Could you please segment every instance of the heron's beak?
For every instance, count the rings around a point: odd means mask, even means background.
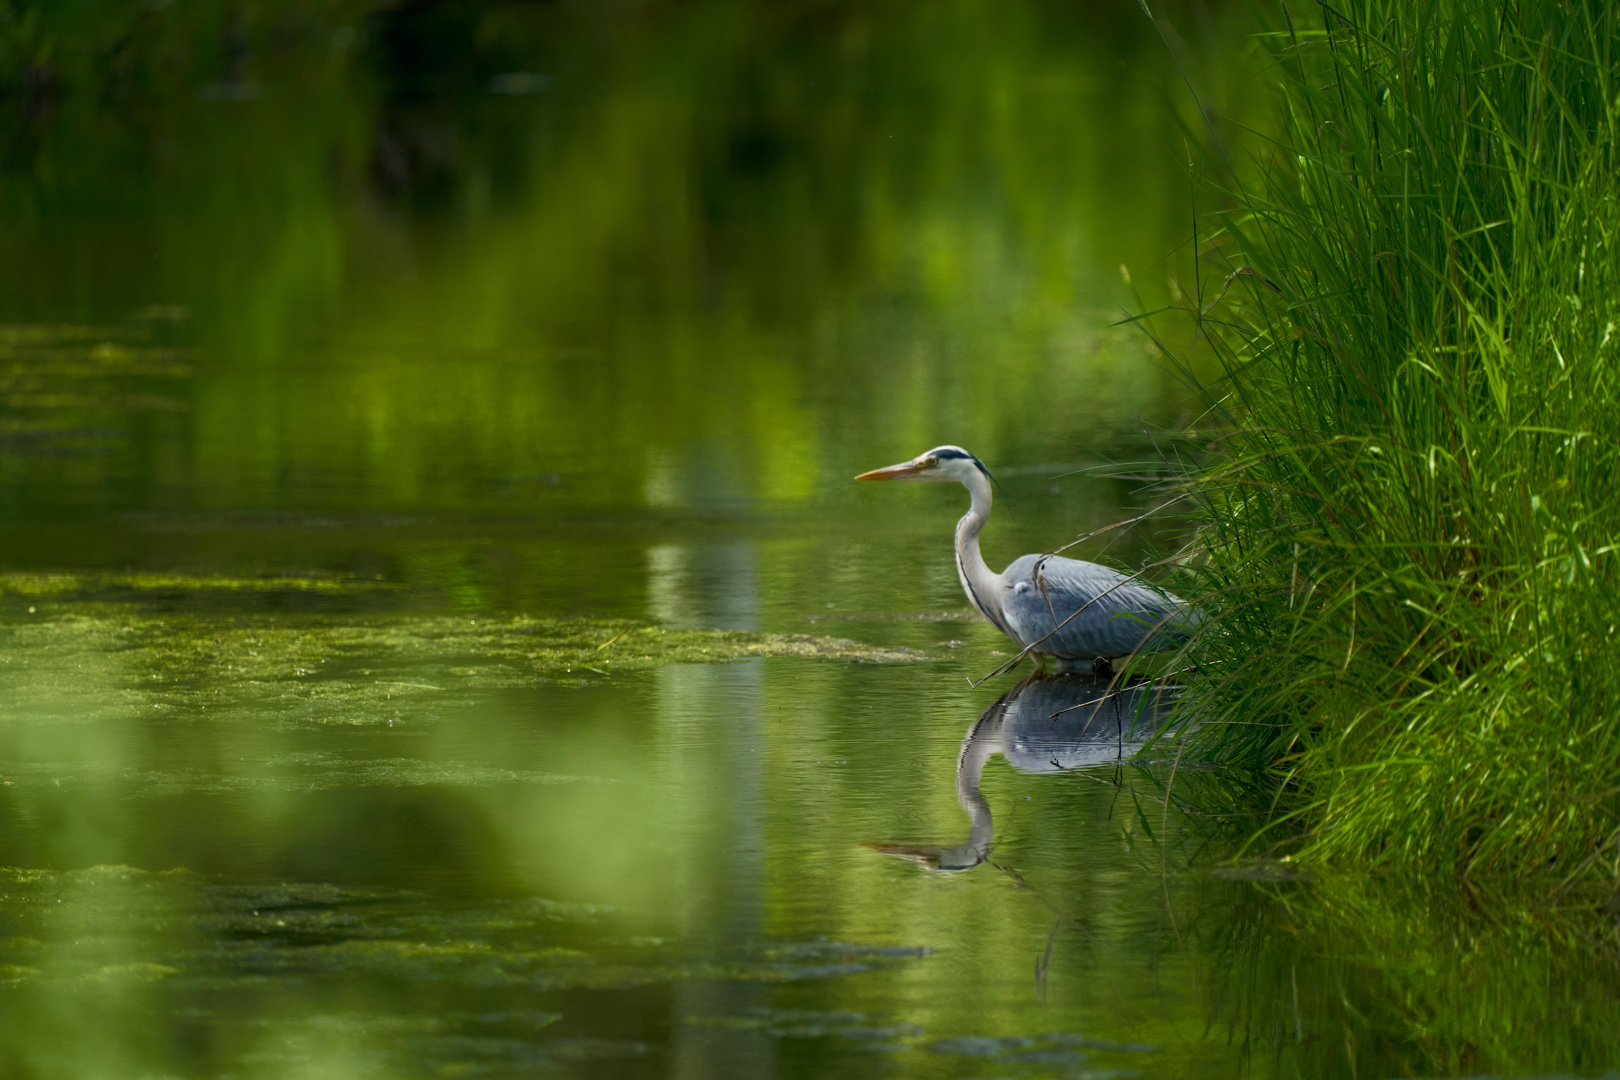
[[[865,472],[855,477],[855,481],[869,481],[911,479],[919,476],[927,470],[921,462],[914,460]]]

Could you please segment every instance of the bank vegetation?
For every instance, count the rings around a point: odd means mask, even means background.
[[[1198,318],[1223,370],[1197,444],[1214,459],[1190,484],[1199,528],[1191,560],[1210,621],[1188,652],[1201,673],[1189,703],[1211,754],[1275,771],[1277,810],[1252,848],[1377,869],[1519,876],[1558,896],[1609,896],[1620,881],[1620,574],[1620,182],[1616,7],[1602,1],[1350,0],[1332,5],[1290,4],[1260,41],[1275,99],[1260,153],[1212,182],[1218,207],[1200,239],[1206,283]]]

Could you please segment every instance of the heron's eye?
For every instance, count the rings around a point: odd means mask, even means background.
[[[937,467],[939,463],[939,458],[930,456],[927,460],[926,464],[931,467]]]

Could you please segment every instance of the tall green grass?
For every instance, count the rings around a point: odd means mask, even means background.
[[[1617,6],[1602,1],[1347,0],[1333,5],[1292,5],[1262,40],[1276,108],[1252,181],[1223,186],[1216,234],[1202,239],[1223,263],[1201,303],[1201,322],[1225,369],[1213,465],[1194,480],[1203,606],[1215,614],[1190,650],[1202,674],[1190,703],[1215,754],[1276,769],[1281,781],[1278,812],[1259,847],[1292,843],[1314,858],[1393,868],[1526,876],[1554,891],[1620,881],[1620,171]]]

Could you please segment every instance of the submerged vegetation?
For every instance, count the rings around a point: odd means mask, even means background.
[[[1300,844],[1313,858],[1404,870],[1454,869],[1469,876],[1519,875],[1566,896],[1579,883],[1607,896],[1620,877],[1620,502],[1615,498],[1620,430],[1620,131],[1620,14],[1605,2],[1356,1],[1285,14],[1264,41],[1278,91],[1275,126],[1257,181],[1222,190],[1214,248],[1226,264],[1202,304],[1203,323],[1226,368],[1216,463],[1195,482],[1204,601],[1220,613],[1193,648],[1203,678],[1190,704],[1207,719],[1206,741],[1223,759],[1272,767],[1281,779],[1280,813],[1258,844]]]

